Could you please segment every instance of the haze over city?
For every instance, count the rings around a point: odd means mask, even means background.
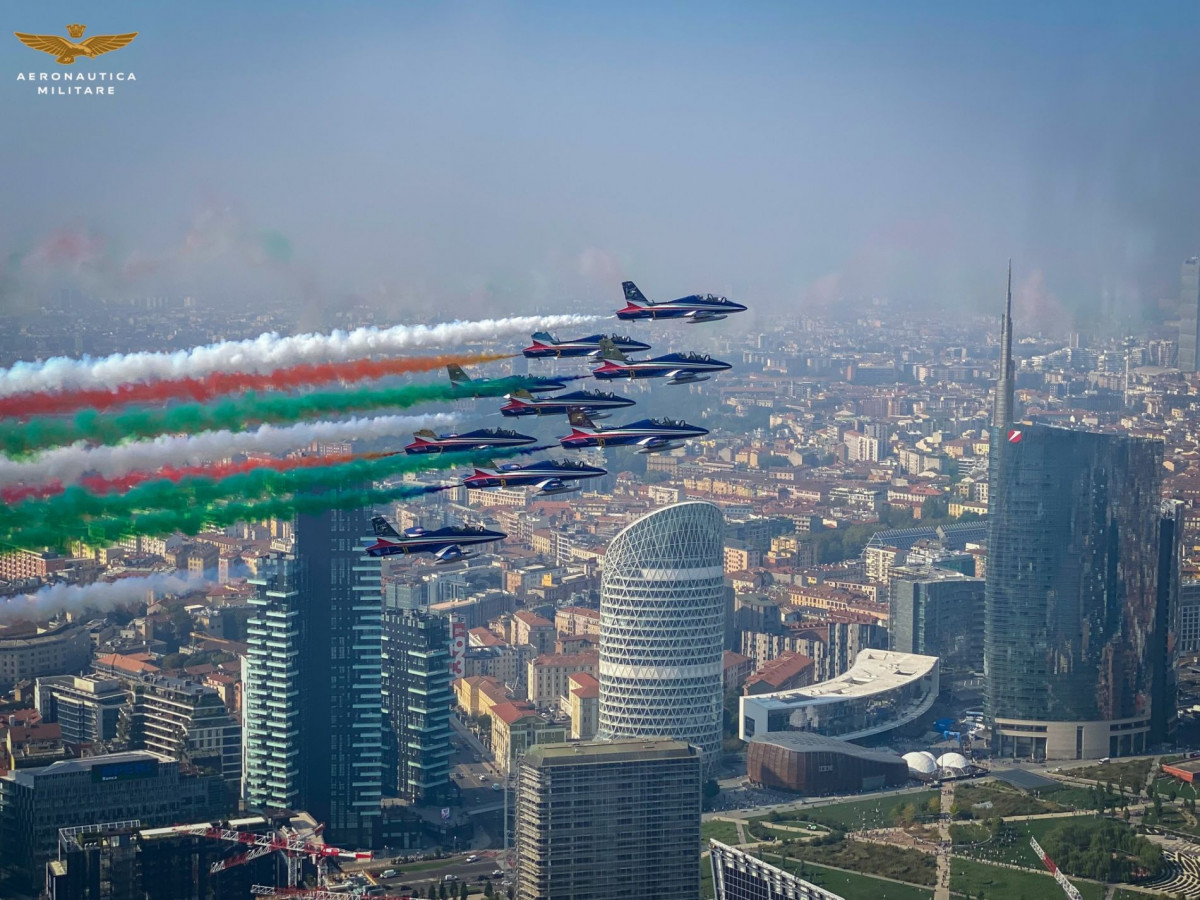
[[[37,95],[13,74],[34,64],[30,51],[11,39],[0,48],[9,75],[6,132],[0,163],[13,174],[0,188],[3,309],[35,306],[47,290],[70,285],[87,295],[182,294],[213,300],[285,295],[314,309],[350,296],[373,301],[386,321],[428,316],[448,303],[469,314],[526,312],[567,302],[611,300],[615,283],[632,276],[663,297],[704,289],[756,299],[756,314],[838,308],[840,302],[881,297],[922,306],[994,312],[1006,257],[1017,258],[1016,313],[1031,327],[1052,327],[1073,316],[1138,321],[1171,295],[1177,262],[1200,246],[1193,147],[1200,123],[1190,92],[1200,73],[1191,38],[1200,16],[1194,4],[1020,3],[968,9],[951,3],[858,3],[851,14],[824,4],[416,4],[216,3],[193,5],[112,2],[87,14],[92,31],[137,30],[141,37],[102,66],[137,74],[117,95],[83,102]],[[76,3],[10,5],[17,29],[54,34],[81,17]]]

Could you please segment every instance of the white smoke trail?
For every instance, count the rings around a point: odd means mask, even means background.
[[[450,412],[415,416],[395,415],[300,423],[285,427],[266,425],[247,432],[215,431],[183,436],[164,434],[153,439],[112,446],[90,447],[82,443],[52,449],[26,462],[0,456],[0,485],[21,483],[35,485],[57,480],[65,484],[77,482],[84,474],[93,473],[106,477],[114,477],[135,471],[152,470],[168,465],[195,465],[248,452],[282,453],[302,448],[314,442],[391,437],[426,428],[440,428],[451,424],[458,418]]]
[[[201,576],[186,576],[162,573],[121,579],[111,582],[97,582],[90,585],[49,585],[34,592],[7,598],[0,598],[0,623],[21,619],[44,620],[60,612],[76,612],[89,607],[103,612],[124,604],[146,599],[150,592],[160,595],[170,593],[180,594],[202,588],[213,582]]]
[[[285,337],[269,332],[254,339],[222,342],[171,353],[145,352],[113,355],[97,359],[58,357],[39,362],[18,362],[8,369],[0,369],[0,396],[27,392],[116,387],[123,383],[203,376],[216,372],[266,373],[283,367],[306,363],[334,362],[365,358],[374,354],[393,353],[458,346],[465,343],[590,323],[602,317],[577,315],[551,315],[411,326],[401,325],[383,329],[374,326],[322,334],[307,334]]]

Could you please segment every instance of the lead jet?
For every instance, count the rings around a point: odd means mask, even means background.
[[[685,320],[693,324],[721,320],[734,313],[745,311],[748,307],[711,294],[703,295],[692,295],[660,303],[655,303],[647,299],[632,281],[627,281],[622,284],[627,305],[615,314],[621,320],[658,319]]]
[[[503,487],[536,486],[539,494],[556,494],[572,492],[580,489],[579,485],[568,483],[607,475],[606,469],[566,460],[558,461],[549,460],[522,465],[510,464],[498,466],[475,468],[474,473],[464,479],[463,485],[469,489]]]
[[[500,410],[504,416],[513,417],[569,414],[572,409],[582,410],[595,419],[608,418],[609,414],[602,411],[635,405],[634,401],[611,393],[595,391],[577,391],[548,398],[534,398],[527,390],[517,390],[508,396],[508,401]]]
[[[594,335],[573,340],[560,341],[545,331],[531,335],[533,343],[522,351],[527,358],[552,358],[597,357],[601,352],[600,342],[606,338],[619,350],[626,353],[644,352],[651,349],[650,345],[617,335]]]
[[[709,376],[703,373],[731,370],[731,365],[704,354],[690,353],[673,353],[646,360],[630,360],[613,346],[602,342],[604,363],[592,373],[597,379],[606,380],[625,378],[631,379],[655,377],[665,377],[669,379],[666,383],[672,385],[692,384],[707,380]]]
[[[560,380],[528,376],[508,376],[498,379],[484,379],[476,381],[466,374],[459,364],[448,364],[447,369],[452,387],[456,389],[462,389],[467,396],[473,396],[470,392],[473,385],[490,384],[497,382],[511,383],[513,389],[539,393],[547,393],[565,389],[566,383]]]
[[[480,429],[462,434],[454,433],[440,436],[430,430],[422,430],[415,433],[413,442],[404,448],[405,452],[410,455],[479,450],[503,447],[515,447],[536,443],[537,438],[508,430],[493,428]]]
[[[685,422],[666,419],[645,419],[627,425],[606,427],[598,426],[584,413],[578,411],[570,413],[571,434],[559,439],[562,446],[568,449],[580,449],[590,447],[621,446],[637,446],[642,454],[661,452],[681,448],[687,439],[709,434],[708,430]]]
[[[463,551],[462,547],[483,544],[505,539],[508,535],[480,527],[452,526],[430,531],[420,528],[407,528],[402,536],[382,515],[371,519],[377,542],[365,549],[370,557],[384,557],[401,554],[432,553],[437,565],[474,557],[478,554]]]

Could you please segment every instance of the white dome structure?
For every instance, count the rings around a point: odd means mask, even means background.
[[[614,538],[605,555],[601,594],[598,738],[670,737],[697,745],[710,765],[720,753],[722,744],[723,656],[725,618],[723,550],[724,517],[719,507],[707,502],[686,502],[666,506],[635,521]]]
[[[948,752],[937,758],[936,763],[938,767],[954,774],[961,774],[967,772],[970,768],[970,762],[962,754],[955,752]]]
[[[903,758],[908,765],[910,772],[919,777],[933,777],[937,774],[938,764],[933,755],[926,751],[914,752],[904,753]]]

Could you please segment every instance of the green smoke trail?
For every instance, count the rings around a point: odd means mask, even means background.
[[[115,415],[88,409],[71,417],[41,416],[22,422],[0,422],[0,451],[13,457],[82,440],[104,446],[166,433],[191,433],[225,429],[238,432],[265,423],[286,423],[383,408],[405,408],[427,402],[441,402],[464,398],[497,397],[537,382],[533,379],[516,376],[455,386],[435,383],[383,389],[326,390],[297,394],[251,392],[214,403],[184,403],[165,408],[135,407]]]
[[[471,454],[454,454],[417,458],[398,456],[319,467],[288,470],[259,469],[222,478],[197,477],[146,482],[123,494],[93,494],[77,485],[49,498],[29,500],[0,510],[0,541],[22,547],[61,546],[74,540],[88,540],[98,526],[105,538],[188,530],[195,523],[214,523],[213,515],[220,514],[225,525],[246,517],[231,511],[264,505],[245,501],[283,501],[281,509],[294,510],[296,502],[316,503],[318,508],[332,496],[344,496],[348,493],[292,497],[314,491],[326,491],[408,473],[487,464],[491,459],[530,452],[528,448],[511,448]],[[349,491],[350,495],[372,496],[373,488]],[[426,490],[408,485],[403,488],[423,494]]]

